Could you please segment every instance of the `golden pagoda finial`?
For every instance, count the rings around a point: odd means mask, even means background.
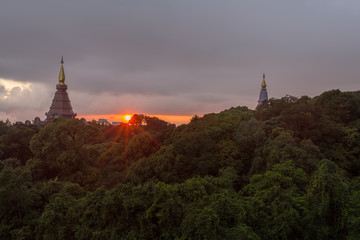
[[[265,73],[263,73],[263,80],[261,86],[262,88],[266,88],[265,75]]]
[[[61,60],[61,66],[59,74],[59,84],[57,85],[65,85],[65,76],[63,64],[64,64],[63,57],[62,55]]]

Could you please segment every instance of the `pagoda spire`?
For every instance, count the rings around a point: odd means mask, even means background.
[[[266,88],[265,74],[264,72],[263,75],[263,80],[261,86],[261,88]]]
[[[65,85],[65,74],[63,64],[64,64],[63,57],[62,55],[61,60],[61,66],[59,74],[59,84],[57,85]]]

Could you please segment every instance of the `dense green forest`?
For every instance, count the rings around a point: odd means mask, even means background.
[[[189,124],[176,126],[154,117],[134,115],[129,123],[116,126],[101,126],[93,123],[88,124],[76,119],[68,120],[59,118],[44,127],[31,127],[21,124],[11,124],[8,120],[0,123],[0,239],[360,239],[360,92],[344,92],[332,90],[313,98],[286,96],[280,99],[270,99],[254,110],[243,107],[235,107],[216,114],[207,114],[202,117],[194,116]]]

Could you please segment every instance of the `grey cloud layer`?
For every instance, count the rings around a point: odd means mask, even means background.
[[[122,99],[126,96],[140,96],[150,103],[136,107],[150,113],[166,114],[170,112],[183,114],[187,111],[181,107],[186,106],[191,114],[198,108],[200,114],[206,111],[218,111],[225,106],[245,105],[252,96],[254,102],[248,106],[255,107],[258,95],[262,72],[267,72],[270,96],[280,97],[287,93],[295,95],[314,95],[330,89],[355,90],[358,86],[357,70],[360,58],[359,1],[300,1],[292,2],[283,0],[265,1],[214,1],[210,0],[188,1],[143,0],[111,1],[82,1],[6,1],[0,4],[0,77],[24,81],[45,83],[51,90],[55,88],[59,66],[60,55],[64,55],[66,77],[71,91],[97,97],[99,101]],[[100,104],[98,109],[87,107],[88,100],[81,98],[72,104],[82,106],[81,112],[102,111]]]

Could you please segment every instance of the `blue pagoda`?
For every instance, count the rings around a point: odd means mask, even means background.
[[[266,86],[265,77],[265,73],[263,73],[263,80],[261,85],[261,89],[258,102],[258,106],[262,104],[263,101],[268,100],[268,96]]]

